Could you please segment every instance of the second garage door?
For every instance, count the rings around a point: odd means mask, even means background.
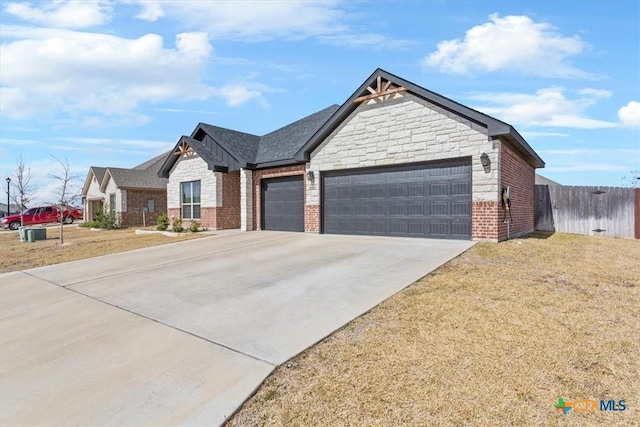
[[[262,229],[267,230],[290,231],[304,231],[304,190],[303,177],[300,175],[287,177],[267,179],[262,180]]]
[[[464,239],[471,239],[471,161],[466,160],[410,165],[399,167],[390,167],[323,173],[322,182],[322,198],[323,232],[334,234],[347,234]]]

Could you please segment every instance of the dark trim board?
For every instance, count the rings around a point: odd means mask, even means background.
[[[286,231],[304,231],[304,175],[295,175],[283,177],[261,179],[261,226],[262,230]]]
[[[433,238],[470,240],[472,221],[471,203],[472,197],[471,159],[467,157],[452,160],[322,172],[320,177],[321,193],[320,199],[321,233]]]

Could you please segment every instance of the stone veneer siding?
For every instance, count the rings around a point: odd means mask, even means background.
[[[335,130],[325,140],[312,154],[307,168],[315,173],[316,179],[313,183],[308,183],[306,190],[307,210],[316,221],[309,220],[309,229],[319,229],[320,172],[333,170],[403,164],[466,157],[471,157],[472,169],[472,238],[498,240],[496,217],[483,219],[485,214],[495,215],[499,198],[499,171],[500,141],[489,140],[487,129],[418,97],[407,93],[396,95],[389,99],[364,102]],[[488,153],[492,166],[486,171],[479,158],[482,153]],[[481,222],[476,226],[476,219]]]
[[[181,191],[180,184],[184,182],[200,180],[201,184],[201,218],[199,221],[203,227],[217,229],[218,208],[223,206],[223,180],[222,173],[210,171],[205,161],[196,155],[183,155],[176,163],[171,170],[167,187],[167,212],[170,217],[181,217]],[[190,224],[190,220],[184,220],[185,228]]]
[[[252,171],[247,169],[240,169],[240,226],[241,230],[246,231],[253,230],[253,194],[252,190],[253,186]]]
[[[91,205],[91,200],[101,200],[104,207],[106,202],[105,199],[105,194],[100,189],[100,184],[97,179],[92,172],[92,177],[86,194],[84,197],[85,201],[84,210],[84,220],[87,221],[92,220],[95,214],[92,210]]]
[[[299,165],[280,167],[256,170],[252,172],[253,190],[253,230],[261,230],[261,180],[263,179],[299,175],[305,175],[305,167],[303,163]],[[305,230],[307,229],[306,216],[306,208],[305,211]],[[305,188],[307,185],[306,180],[303,176],[303,181]],[[306,188],[303,190],[306,197]],[[306,206],[306,198],[305,199],[305,208]]]
[[[508,219],[512,220],[509,226],[509,236],[512,238],[528,234],[533,232],[535,227],[535,213],[534,209],[535,195],[535,169],[513,150],[504,143],[501,144],[500,179],[499,197],[501,197],[501,189],[508,186],[510,187],[511,210],[511,215]],[[507,239],[507,225],[504,221],[507,219],[508,214],[503,208],[500,201],[500,214],[498,224],[498,239],[503,240]]]

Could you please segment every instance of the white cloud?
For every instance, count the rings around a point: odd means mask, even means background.
[[[5,12],[22,20],[47,26],[58,28],[87,28],[93,26],[106,24],[111,20],[112,6],[109,2],[100,1],[72,0],[70,1],[51,1],[38,3],[41,7],[35,7],[28,3],[9,2],[4,6]]]
[[[261,91],[251,90],[247,88],[247,87],[235,84],[231,84],[220,88],[216,91],[216,95],[221,97],[225,99],[228,105],[233,106],[237,106],[243,104],[249,100],[257,98],[261,98]]]
[[[211,2],[197,1],[156,1],[150,5],[145,0],[137,2],[143,6],[147,19],[159,17],[161,13],[167,18],[178,20],[194,29],[205,30],[214,38],[221,38],[251,40],[269,40],[277,38],[298,39],[320,35],[330,34],[346,29],[341,23],[345,15],[338,6],[340,2],[336,1],[311,2],[307,1],[256,1],[252,2],[220,1]],[[149,7],[156,11],[153,15],[149,13]]]
[[[495,13],[489,17],[489,22],[473,27],[466,32],[464,39],[445,40],[437,44],[437,50],[423,59],[423,66],[435,68],[440,71],[458,74],[473,74],[479,72],[490,72],[501,71],[547,77],[589,77],[587,73],[571,65],[568,61],[569,57],[579,54],[590,47],[577,36],[568,37],[559,33],[553,25],[541,22],[535,22],[527,16],[509,16],[501,17]]]
[[[618,117],[620,121],[623,126],[628,127],[640,128],[640,102],[635,101],[631,101],[619,109],[618,113]]]
[[[146,0],[137,2],[141,8],[141,10],[135,17],[139,19],[153,22],[156,21],[164,16],[164,12],[161,5],[159,1]]]
[[[640,151],[636,149],[625,149],[609,148],[605,149],[591,148],[579,148],[575,149],[560,149],[538,150],[539,154],[545,159],[547,163],[544,170],[552,172],[592,172],[596,171],[605,172],[628,171],[635,167],[640,155]]]
[[[0,74],[2,78],[0,102],[2,114],[12,118],[28,118],[40,113],[50,111],[62,111],[68,114],[92,113],[102,116],[127,116],[143,102],[156,102],[168,99],[180,100],[205,99],[213,95],[214,88],[203,84],[201,80],[205,65],[212,55],[213,49],[205,33],[183,33],[176,36],[175,47],[164,47],[163,37],[153,34],[148,34],[136,39],[127,39],[111,35],[55,29],[38,29],[15,26],[2,26],[3,33],[14,40],[0,46]]]
[[[136,17],[153,22],[161,18],[177,21],[195,31],[205,31],[215,40],[222,39],[239,41],[300,40],[315,38],[326,43],[357,48],[387,49],[405,47],[416,43],[405,40],[392,39],[382,34],[374,33],[367,30],[368,22],[357,24],[364,17],[349,14],[345,9],[347,2],[339,0],[310,1],[302,0],[240,1],[229,0],[209,1],[183,1],[167,0],[159,1],[137,0],[130,0],[126,2],[140,5],[141,11]]]
[[[562,87],[554,86],[537,90],[534,94],[514,93],[481,93],[470,95],[468,99],[483,103],[475,108],[509,123],[526,127],[535,126],[541,126],[592,129],[615,127],[617,123],[585,117],[585,110],[590,106],[596,103],[598,99],[609,96],[611,92],[589,88],[579,91],[576,98],[567,98]]]

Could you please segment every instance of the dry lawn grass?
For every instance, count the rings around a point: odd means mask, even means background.
[[[376,426],[453,425],[457,426],[592,425],[640,425],[640,242],[557,234],[547,238],[530,238],[498,244],[480,244],[361,317],[275,371],[227,425],[231,426]],[[565,417],[553,407],[560,396],[569,401],[576,399],[626,399],[626,412],[570,412]]]
[[[170,237],[159,234],[135,235],[135,229],[92,231],[84,227],[72,226],[65,226],[64,231],[64,245],[59,245],[59,227],[47,227],[47,240],[30,243],[21,243],[17,232],[0,232],[0,246],[2,250],[0,257],[0,273],[20,270],[87,258],[135,249],[202,237],[208,235],[201,233],[186,233],[180,236]]]

